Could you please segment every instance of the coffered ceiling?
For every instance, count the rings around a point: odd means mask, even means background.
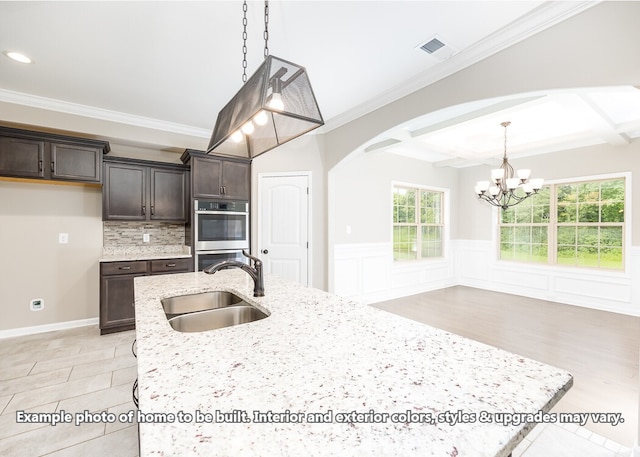
[[[549,93],[532,93],[471,103],[431,113],[381,134],[365,147],[365,152],[386,151],[431,162],[436,166],[464,167],[481,164],[497,166],[505,150],[505,129],[501,124],[506,121],[511,122],[506,131],[506,149],[510,158],[541,154],[598,144],[625,145],[640,137],[640,90],[635,87],[607,87],[556,91]]]
[[[20,105],[187,135],[207,144],[218,112],[242,85],[242,2],[237,1],[48,2],[0,1],[0,51],[21,51],[34,61],[23,65],[0,54],[0,103]],[[591,7],[598,2],[488,1],[269,1],[269,53],[306,67],[326,124],[319,132],[325,132],[449,75]],[[442,165],[460,166],[477,161],[496,156],[496,148],[501,152],[503,131],[500,122],[510,120],[509,136],[510,148],[516,154],[547,152],[552,149],[599,141],[626,143],[640,134],[637,89],[625,88],[623,92],[603,91],[528,95],[517,98],[485,101],[424,116],[379,136],[368,148],[413,156]],[[263,60],[264,2],[249,1],[247,16],[248,71],[249,76]],[[430,55],[419,47],[436,37],[444,46]],[[525,143],[537,145],[536,151],[523,149]]]

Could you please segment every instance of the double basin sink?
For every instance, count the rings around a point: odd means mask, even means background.
[[[165,298],[161,302],[169,323],[174,330],[182,332],[199,332],[223,328],[256,321],[269,317],[266,313],[247,303],[240,297],[232,293],[224,291],[211,291],[202,293]]]

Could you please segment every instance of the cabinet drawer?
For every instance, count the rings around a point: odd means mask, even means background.
[[[101,263],[101,267],[100,269],[101,275],[113,275],[130,274],[147,273],[147,261],[125,261],[123,262],[107,262]]]
[[[192,258],[178,258],[172,259],[151,260],[151,273],[166,272],[173,272],[171,271],[182,272],[189,271],[191,266]]]

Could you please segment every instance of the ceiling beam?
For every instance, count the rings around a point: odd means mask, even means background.
[[[446,120],[417,129],[410,132],[412,138],[416,138],[425,135],[450,127],[454,126],[467,121],[475,120],[480,117],[496,113],[497,112],[508,109],[537,100],[544,98],[547,95],[539,95],[537,96],[531,96],[524,98],[520,98],[504,100],[448,119]]]
[[[619,133],[615,125],[606,112],[601,109],[591,98],[588,94],[578,94],[577,97],[578,100],[572,108],[580,110],[580,116],[586,120],[591,130],[605,142],[614,146],[619,146],[628,145],[630,141],[629,137],[624,133]]]

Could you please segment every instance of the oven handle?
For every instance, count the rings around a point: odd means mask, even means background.
[[[242,249],[233,249],[229,250],[219,250],[199,251],[195,251],[196,256],[200,255],[221,254],[238,253],[242,253]]]
[[[214,215],[247,215],[250,213],[248,212],[224,211],[195,211],[196,215],[200,214],[209,215],[207,214]]]

